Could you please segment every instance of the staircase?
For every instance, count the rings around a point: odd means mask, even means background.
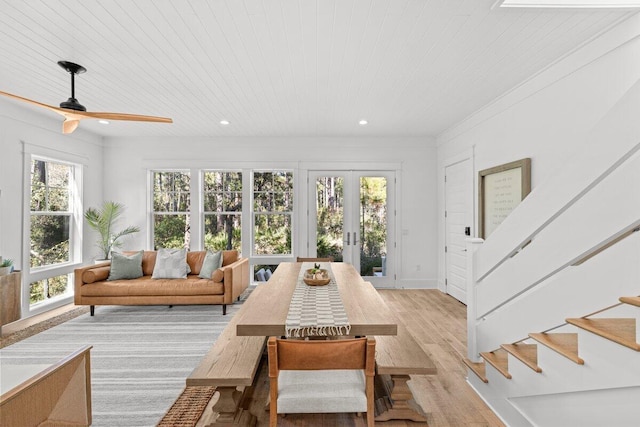
[[[482,362],[473,362],[465,357],[464,362],[484,383],[488,383],[485,364],[489,364],[507,379],[512,379],[509,369],[509,354],[516,361],[522,363],[536,373],[543,373],[542,369],[538,363],[538,343],[553,351],[578,365],[584,365],[585,361],[579,357],[579,333],[555,332],[541,332],[539,333],[531,333],[525,338],[520,341],[509,344],[502,344],[499,348],[489,352],[481,352]],[[556,329],[561,329],[567,325],[574,325],[589,333],[594,334],[635,351],[640,352],[640,345],[637,341],[636,334],[636,327],[637,319],[632,317],[626,318],[593,318],[589,316],[578,318],[567,318],[565,324],[561,325]],[[626,303],[640,308],[640,297],[620,297],[621,304]],[[605,312],[617,306],[617,305],[601,311]]]
[[[640,121],[627,120],[640,110],[640,81],[618,103],[595,127],[581,154],[556,174],[537,186],[487,239],[469,239],[467,245],[467,288],[468,356],[464,361],[469,371],[468,382],[508,426],[615,427],[640,425],[640,242]],[[611,135],[617,135],[614,144]]]

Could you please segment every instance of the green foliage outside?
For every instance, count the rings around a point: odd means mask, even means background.
[[[30,304],[34,304],[45,300],[51,298],[65,294],[70,285],[69,275],[63,275],[41,280],[30,284]]]
[[[362,177],[360,181],[360,205],[359,209],[360,223],[359,233],[361,274],[365,276],[372,276],[374,267],[382,267],[382,256],[386,254],[386,238],[387,216],[386,205],[387,197],[386,178],[380,177]],[[324,257],[331,256],[337,261],[342,261],[344,222],[343,202],[344,198],[343,189],[344,185],[342,177],[320,177],[316,183],[317,219],[317,257]]]
[[[29,266],[33,268],[58,264],[70,261],[70,235],[71,220],[70,203],[72,167],[69,165],[48,161],[34,159],[31,163],[30,178],[30,255]],[[47,279],[30,284],[30,303],[36,303],[63,294],[67,291],[69,284],[68,277],[66,275]]]

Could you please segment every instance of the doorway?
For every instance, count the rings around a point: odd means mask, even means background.
[[[308,225],[309,256],[325,257],[330,255],[335,260],[352,264],[365,280],[369,281],[375,286],[393,287],[395,283],[395,171],[373,171],[336,170],[332,171],[309,171],[309,193]]]
[[[472,161],[468,158],[445,167],[445,284],[446,292],[466,305],[467,297],[467,269],[466,246],[465,239],[473,234]]]

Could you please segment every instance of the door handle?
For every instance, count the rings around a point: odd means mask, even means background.
[[[356,245],[357,243],[357,233],[355,232],[353,232],[354,237],[354,241],[353,244]]]
[[[350,232],[345,233],[347,234],[347,238],[346,243],[348,247],[350,244]]]

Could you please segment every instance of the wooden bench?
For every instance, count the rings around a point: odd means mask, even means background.
[[[435,375],[437,371],[435,364],[410,334],[403,323],[397,319],[397,335],[383,336],[376,336],[376,421],[386,421],[394,419],[410,420],[420,422],[427,422],[426,416],[423,410],[415,401],[407,382],[411,379],[410,375]]]
[[[214,414],[204,414],[202,418],[212,416],[212,425],[219,424],[251,426],[256,424],[256,418],[246,410],[245,400],[251,395],[255,378],[265,347],[266,337],[254,336],[236,336],[236,324],[245,309],[249,307],[245,302],[226,327],[208,352],[186,380],[186,386],[214,386],[219,394],[218,400],[212,408]]]

